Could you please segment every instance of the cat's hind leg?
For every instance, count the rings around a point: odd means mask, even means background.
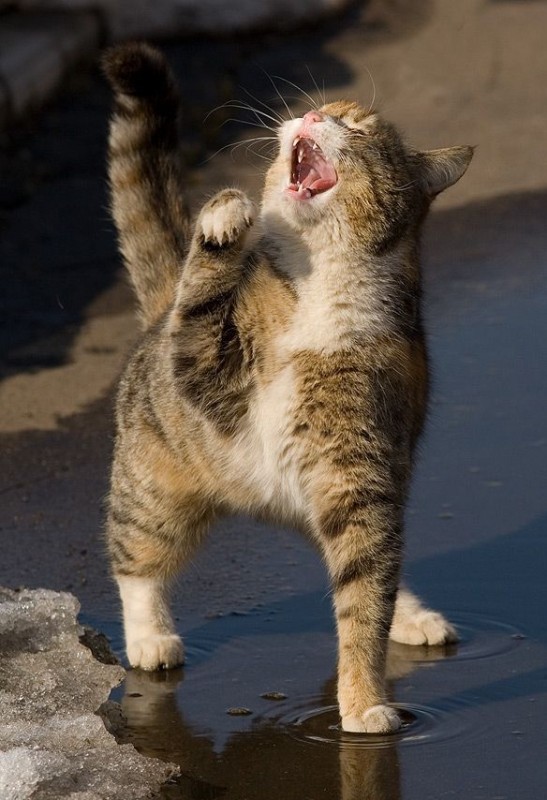
[[[174,496],[151,475],[144,465],[134,460],[130,467],[123,467],[115,462],[107,525],[107,543],[114,576],[118,586],[123,608],[123,620],[127,657],[131,666],[146,670],[171,669],[183,663],[183,646],[169,609],[169,591],[173,578],[194,553],[206,530],[211,516],[206,507],[190,494]]]
[[[390,639],[403,644],[414,645],[422,645],[439,646],[459,641],[457,631],[443,615],[424,606],[418,597],[405,587],[400,585],[397,595],[393,619],[390,631]]]
[[[176,632],[169,609],[168,596],[168,584],[160,577],[147,577],[136,575],[126,575],[116,574],[116,578],[123,607],[124,628],[127,658],[131,666],[146,670],[171,669],[181,665],[184,660],[184,651],[181,638]]]

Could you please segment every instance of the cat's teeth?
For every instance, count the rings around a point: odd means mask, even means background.
[[[293,149],[297,145],[299,141],[299,137],[296,137],[293,142],[292,145]]]
[[[316,142],[314,142],[312,148],[314,150],[318,149],[318,146]]]

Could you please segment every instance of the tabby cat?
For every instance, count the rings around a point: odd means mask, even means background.
[[[386,734],[400,727],[398,715],[386,702],[384,673],[387,637],[406,643],[439,645],[457,638],[454,629],[440,614],[427,610],[409,590],[398,588],[403,542],[403,516],[415,447],[423,425],[428,393],[428,366],[420,308],[419,231],[433,197],[464,175],[473,151],[465,146],[424,152],[407,148],[393,126],[354,102],[334,102],[279,125],[278,153],[267,174],[260,211],[241,190],[225,189],[206,202],[192,225],[185,206],[177,133],[179,101],[174,81],[161,53],[143,44],[125,44],[108,51],[103,66],[117,98],[110,133],[109,171],[113,211],[122,252],[137,295],[144,332],[121,379],[117,407],[117,430],[107,525],[108,550],[122,600],[128,661],[146,671],[175,667],[183,661],[183,648],[168,607],[169,582],[192,556],[215,517],[242,512],[302,530],[320,546],[331,578],[339,641],[338,694],[343,730]]]

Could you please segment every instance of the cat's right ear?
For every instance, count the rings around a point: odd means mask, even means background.
[[[456,146],[454,147],[418,152],[416,154],[417,163],[420,180],[425,191],[431,197],[435,196],[457,182],[464,174],[473,156],[474,148],[470,146]]]

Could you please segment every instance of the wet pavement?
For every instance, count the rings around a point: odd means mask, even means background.
[[[242,149],[209,155],[246,131],[239,122],[217,126],[228,115],[221,110],[200,127],[207,111],[231,98],[249,99],[240,86],[283,112],[263,69],[315,92],[307,67],[329,98],[345,96],[371,100],[373,74],[379,107],[420,147],[477,143],[477,154],[464,180],[437,202],[424,234],[426,309],[434,369],[434,399],[409,506],[406,572],[410,585],[457,624],[463,641],[451,649],[393,647],[389,658],[393,700],[406,722],[401,733],[382,741],[340,733],[334,708],[336,643],[325,572],[317,554],[293,532],[273,530],[241,518],[220,524],[181,581],[175,601],[179,629],[184,635],[189,660],[183,670],[157,675],[131,673],[117,694],[129,722],[125,736],[146,753],[181,763],[184,777],[164,791],[165,798],[422,800],[536,800],[546,794],[545,721],[547,706],[547,491],[547,227],[547,105],[546,4],[530,2],[445,2],[371,3],[326,28],[280,37],[248,37],[238,43],[194,41],[167,46],[189,102],[184,145],[190,163],[189,184],[195,203],[227,181],[259,193],[261,160]],[[71,589],[82,601],[84,619],[106,631],[121,651],[117,600],[108,577],[100,531],[112,438],[112,386],[136,329],[130,294],[123,281],[107,211],[103,162],[109,97],[97,76],[79,76],[71,92],[4,152],[1,233],[3,382],[0,386],[1,584]],[[296,89],[277,82],[295,114],[306,108]]]

